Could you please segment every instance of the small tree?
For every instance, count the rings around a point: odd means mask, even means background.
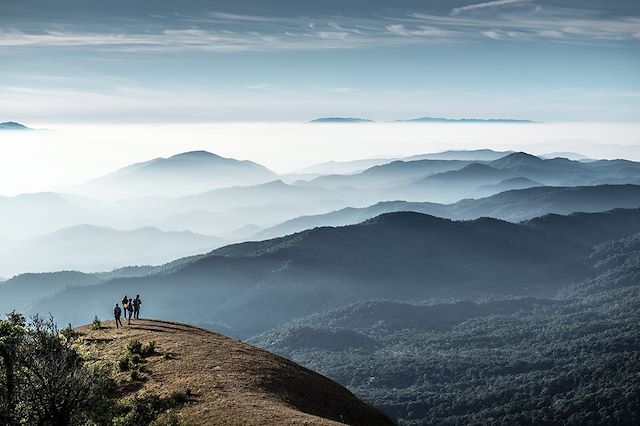
[[[16,414],[16,409],[18,397],[19,368],[22,360],[22,350],[24,346],[24,340],[26,332],[25,325],[25,320],[23,316],[13,312],[8,314],[6,320],[0,320],[0,361],[2,368],[2,393],[0,396],[0,423],[6,425],[13,425],[19,423]]]
[[[35,316],[28,332],[28,343],[24,361],[28,393],[23,398],[24,413],[22,418],[29,424],[36,424],[69,425],[74,415],[104,395],[106,382],[101,374],[84,366],[83,360],[72,346],[72,339],[61,339],[57,328],[52,319],[44,320]]]

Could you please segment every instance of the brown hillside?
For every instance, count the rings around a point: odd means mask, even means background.
[[[325,377],[274,354],[206,330],[182,324],[151,320],[139,320],[116,331],[113,321],[103,321],[101,330],[93,330],[88,326],[79,328],[81,348],[94,360],[112,366],[124,398],[149,395],[168,396],[177,391],[184,392],[188,390],[193,394],[192,401],[176,409],[179,416],[190,423],[197,425],[335,425],[343,424],[375,426],[394,424],[384,414],[362,402],[346,389]],[[155,340],[158,354],[144,359],[144,372],[140,381],[131,381],[130,373],[118,371],[117,361],[126,351],[128,342],[135,339],[145,344]],[[173,356],[164,357],[169,351]]]

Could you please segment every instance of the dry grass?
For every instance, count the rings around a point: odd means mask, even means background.
[[[111,366],[125,398],[149,395],[168,396],[175,392],[191,392],[194,400],[176,410],[180,417],[195,425],[334,425],[343,424],[375,426],[394,424],[386,416],[359,400],[347,390],[329,379],[274,354],[212,332],[183,324],[150,320],[137,320],[129,326],[116,330],[113,321],[105,321],[101,330],[92,330],[90,326],[80,327],[82,350],[95,360]],[[145,344],[155,340],[158,354],[145,359],[143,378],[138,382],[132,381],[129,372],[118,371],[117,360],[126,351],[127,343],[135,338]],[[168,352],[174,355],[170,359],[162,355]]]

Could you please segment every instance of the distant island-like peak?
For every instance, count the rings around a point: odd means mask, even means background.
[[[536,123],[535,121],[524,119],[516,119],[494,118],[485,119],[479,118],[453,118],[431,117],[423,117],[419,118],[404,120],[397,120],[397,122],[420,122],[443,123]]]
[[[321,118],[317,118],[309,122],[312,123],[371,123],[375,121],[373,120],[363,118],[349,117],[325,117]]]
[[[32,129],[20,123],[16,122],[8,121],[10,122],[4,122],[0,123],[0,130],[32,130]]]

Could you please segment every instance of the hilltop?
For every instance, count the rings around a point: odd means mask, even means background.
[[[323,376],[269,352],[206,330],[187,325],[155,320],[140,320],[116,331],[113,321],[102,322],[102,329],[93,330],[89,325],[76,330],[80,333],[79,346],[93,361],[111,366],[117,371],[117,364],[130,341],[137,340],[145,345],[155,341],[156,353],[144,359],[141,376],[133,381],[129,372],[116,372],[115,378],[121,397],[127,399],[147,397],[151,395],[166,399],[174,395],[183,394],[189,396],[172,410],[189,424],[225,425],[268,424],[309,425],[394,425],[385,415],[360,401],[346,389]]]

